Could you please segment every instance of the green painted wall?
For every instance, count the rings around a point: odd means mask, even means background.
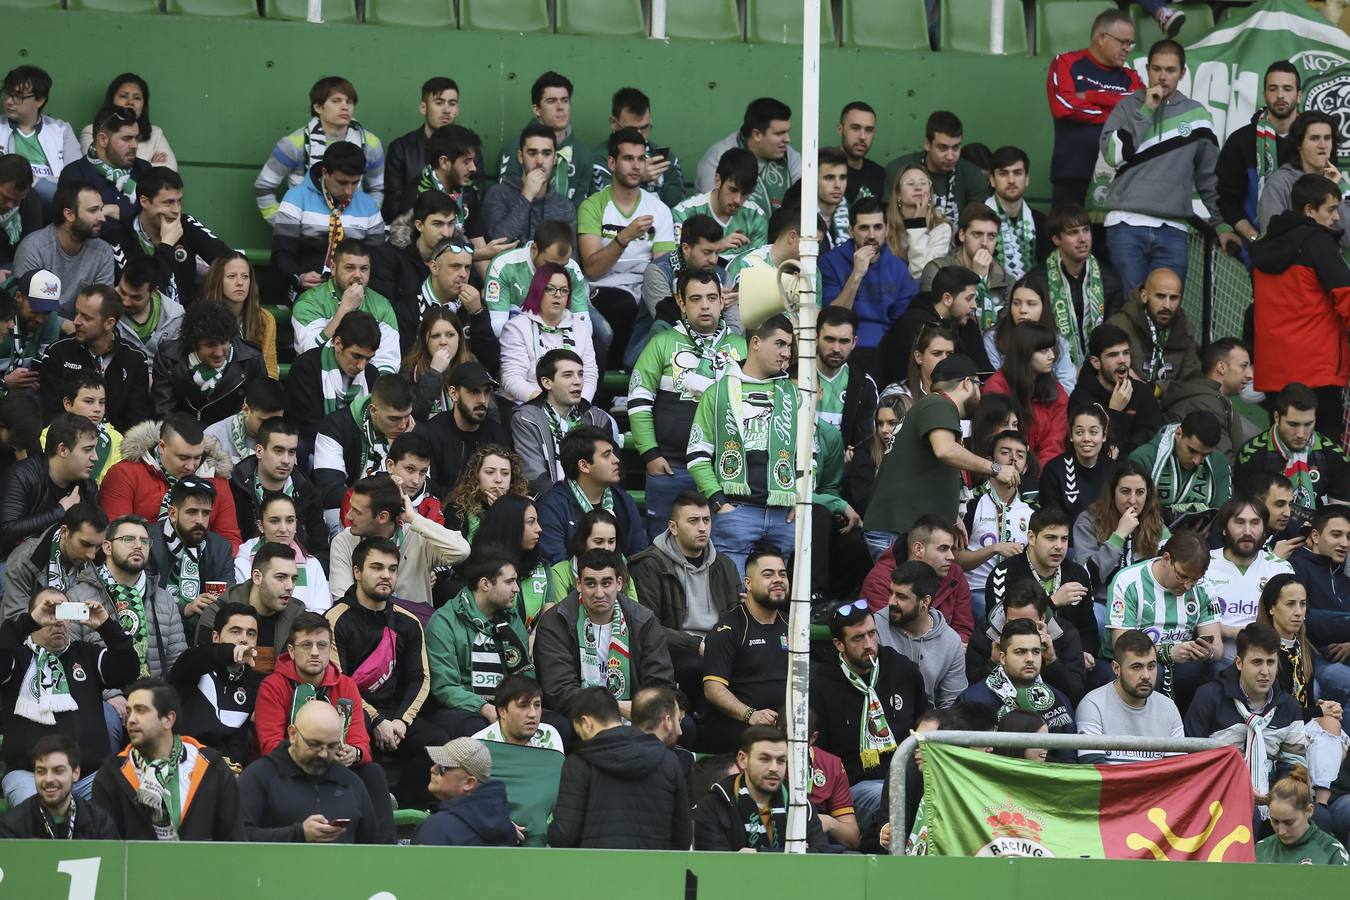
[[[529,84],[548,67],[567,73],[576,85],[573,126],[594,144],[608,134],[609,95],[619,86],[636,85],[653,97],[656,140],[674,147],[690,180],[705,148],[737,127],[746,101],[773,94],[800,111],[800,51],[797,47],[389,28],[370,25],[336,25],[0,8],[3,65],[40,64],[56,81],[48,111],[80,128],[92,119],[109,78],[130,68],[148,79],[152,90],[152,120],[166,131],[187,182],[187,207],[236,246],[266,247],[270,237],[254,206],[250,184],[276,139],[308,119],[307,90],[316,78],[339,73],[353,80],[360,94],[358,118],[386,142],[418,125],[418,87],[429,76],[447,73],[461,84],[462,123],[480,132],[490,156],[529,119]],[[930,110],[948,107],[964,119],[967,141],[1021,144],[1033,158],[1033,197],[1047,197],[1051,125],[1044,88],[1048,58],[824,49],[821,66],[822,141],[834,142],[836,113],[848,100],[863,98],[878,110],[880,121],[873,157],[883,162],[921,145],[923,123]]]

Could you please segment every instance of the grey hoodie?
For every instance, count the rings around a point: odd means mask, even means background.
[[[714,628],[720,616],[712,600],[712,592],[709,572],[718,554],[710,540],[699,566],[692,565],[677,544],[672,533],[666,529],[652,543],[655,548],[673,561],[675,572],[684,590],[687,606],[682,630],[704,636]]]
[[[147,364],[151,365],[161,344],[179,339],[182,321],[185,311],[180,303],[168,297],[160,295],[160,312],[158,322],[148,338],[142,341],[127,315],[117,322],[117,333],[134,346],[142,348],[147,356]]]
[[[932,626],[926,634],[915,639],[903,630],[891,625],[887,607],[874,613],[880,647],[889,647],[911,660],[920,668],[929,700],[936,708],[944,708],[953,704],[968,685],[965,667],[965,651],[960,638],[939,611],[931,609]]]

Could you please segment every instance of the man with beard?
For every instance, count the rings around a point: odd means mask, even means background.
[[[1035,624],[1041,639],[1041,675],[1045,682],[1059,690],[1072,702],[1077,702],[1087,691],[1088,669],[1085,662],[1092,657],[1084,652],[1084,644],[1077,628],[1052,618],[1050,602],[1045,590],[1037,579],[1025,577],[1010,584],[998,607],[990,610],[988,627],[981,628],[972,635],[966,654],[966,675],[969,683],[978,683],[987,677],[1002,661],[1000,642],[1002,631],[1010,623],[1023,618]],[[1089,646],[1098,647],[1098,639],[1094,630]]]
[[[766,725],[756,725],[746,729],[741,738],[736,756],[739,773],[716,783],[699,803],[695,826],[694,849],[703,851],[784,852],[787,828],[787,789],[785,783],[788,764],[788,746],[786,737],[780,729]],[[815,807],[807,805],[807,852],[829,852],[829,841],[823,831]]]
[[[982,202],[969,204],[961,209],[955,247],[953,253],[928,261],[920,277],[920,290],[931,290],[937,272],[947,266],[959,266],[974,272],[979,278],[976,301],[976,322],[982,333],[997,324],[998,315],[1008,302],[1014,284],[995,256],[999,241],[1001,218],[996,212]]]
[[[1097,642],[1097,626],[1092,604],[1091,581],[1086,569],[1067,558],[1072,521],[1068,514],[1054,506],[1035,511],[1028,524],[1026,549],[1024,553],[1003,559],[992,571],[986,583],[986,609],[992,620],[993,611],[1001,607],[1011,586],[1028,578],[1040,583],[1049,601],[1049,618],[1062,620],[1061,625],[1077,628],[1084,647],[1095,647]],[[1091,669],[1092,662],[1085,659],[1085,665]]]
[[[107,219],[103,229],[105,239],[114,242],[131,233],[138,210],[135,186],[151,172],[151,163],[137,157],[140,123],[135,113],[122,107],[106,105],[93,117],[93,141],[86,155],[64,167],[58,180],[58,187],[75,184],[89,186],[100,194]]]
[[[962,265],[954,264],[939,269],[933,276],[927,298],[912,304],[887,332],[880,347],[879,367],[883,388],[906,381],[909,377],[913,356],[919,337],[935,326],[946,326],[956,335],[955,352],[969,357],[980,372],[992,372],[994,368],[990,362],[984,344],[977,316],[981,283],[979,275]]]
[[[700,750],[711,753],[731,752],[748,726],[779,726],[777,710],[783,705],[783,689],[788,673],[787,636],[788,621],[785,614],[790,598],[787,562],[776,548],[757,545],[745,560],[746,601],[722,615],[703,641],[703,693],[712,708],[700,733]]]
[[[1211,561],[1205,576],[1206,589],[1217,605],[1224,652],[1222,660],[1216,660],[1216,670],[1231,664],[1235,654],[1235,638],[1241,629],[1256,620],[1262,590],[1269,579],[1277,574],[1294,572],[1291,564],[1265,548],[1266,526],[1268,511],[1260,501],[1252,497],[1237,496],[1231,499],[1220,508],[1213,524],[1222,533],[1222,547],[1211,551]]]
[[[711,189],[704,193],[693,195],[672,208],[676,239],[680,241],[684,223],[696,215],[707,215],[724,233],[717,250],[728,258],[743,249],[757,247],[766,243],[770,210],[763,208],[753,199],[759,178],[759,169],[755,155],[743,147],[732,147],[724,152],[718,161]]]
[[[249,842],[334,843],[381,844],[381,831],[371,800],[357,776],[335,759],[343,746],[343,723],[339,713],[326,703],[307,703],[300,707],[287,729],[288,741],[249,765],[239,778],[239,801],[244,827]]]
[[[874,432],[874,418],[878,402],[878,391],[873,377],[856,364],[850,365],[849,359],[857,347],[859,320],[855,311],[839,306],[829,306],[822,310],[817,321],[817,418],[840,432],[849,455]]]
[[[970,415],[978,404],[980,392],[976,366],[969,357],[957,354],[940,361],[932,372],[933,391],[916,402],[894,435],[892,446],[878,469],[874,497],[868,508],[865,526],[868,532],[891,532],[892,539],[910,529],[921,513],[930,512],[948,521],[956,521],[964,471],[989,477],[1006,486],[1017,486],[1020,478],[1016,469],[976,455],[961,445],[961,419]]]
[[[874,109],[864,101],[852,101],[842,108],[837,130],[841,138],[840,145],[846,156],[848,168],[845,197],[850,204],[864,197],[883,197],[884,167],[866,157],[876,136],[877,117]]]
[[[931,113],[926,122],[923,150],[899,157],[886,166],[883,198],[892,197],[895,178],[908,166],[920,163],[933,182],[933,204],[950,221],[955,221],[960,211],[972,203],[982,203],[989,195],[989,180],[977,165],[961,158],[964,130],[962,121],[954,114],[943,109]]]
[[[925,562],[936,574],[940,583],[929,608],[939,611],[955,631],[963,644],[968,643],[975,628],[971,604],[970,588],[964,570],[954,563],[957,531],[952,523],[930,514],[917,518],[908,532],[898,538],[882,552],[864,581],[861,592],[874,612],[888,605],[890,594],[890,575],[898,563],[910,560]]]
[[[1129,334],[1113,324],[1105,323],[1093,329],[1088,340],[1088,359],[1070,397],[1070,409],[1098,405],[1107,411],[1109,426],[1109,443],[1119,448],[1119,455],[1124,457],[1156,435],[1162,424],[1160,408],[1153,385],[1138,379],[1132,369],[1132,353]]]
[[[408,383],[397,374],[381,374],[374,382],[369,394],[358,398],[348,407],[328,414],[321,420],[315,439],[313,466],[313,481],[321,493],[325,519],[331,531],[341,527],[340,509],[346,490],[362,478],[384,471],[391,444],[396,437],[413,428],[413,392]]]
[[[1215,168],[1219,209],[1225,221],[1247,242],[1258,238],[1257,208],[1261,190],[1280,164],[1279,145],[1288,134],[1297,115],[1302,97],[1300,73],[1288,59],[1271,62],[1264,75],[1263,93],[1265,107],[1253,114],[1250,122],[1230,134],[1222,146]]]
[[[379,324],[380,342],[371,363],[382,372],[398,372],[400,367],[399,322],[389,300],[368,287],[371,268],[371,251],[357,239],[346,238],[337,242],[332,251],[331,276],[309,288],[295,300],[292,317],[295,353],[299,355],[312,348],[324,346],[333,340],[337,327],[348,313],[359,309],[374,317]]]
[[[1006,624],[999,638],[1000,661],[985,679],[971,684],[959,699],[964,702],[977,703],[994,707],[1000,720],[1011,711],[1020,710],[1040,716],[1051,733],[1075,734],[1072,704],[1065,695],[1042,678],[1044,640],[1038,623],[1025,619],[1017,619]],[[1072,761],[1072,750],[1054,755],[1062,761]]]
[[[894,751],[929,706],[922,673],[916,664],[889,647],[879,647],[876,624],[865,599],[839,606],[830,617],[830,632],[838,660],[821,664],[811,684],[810,704],[817,714],[818,732],[816,745],[839,757],[848,776],[860,830],[866,831],[882,813],[881,797]]]
[[[887,331],[907,310],[918,288],[910,274],[908,264],[891,252],[887,243],[884,210],[879,199],[866,198],[849,208],[849,239],[820,257],[822,297],[823,304],[851,309],[859,319],[855,361],[869,370],[875,363],[878,347]]]
[[[253,609],[257,617],[256,655],[252,664],[255,671],[266,674],[274,670],[277,658],[285,648],[296,617],[305,611],[304,603],[293,595],[298,570],[293,551],[289,546],[269,542],[262,545],[253,557],[250,580],[232,588],[221,601],[206,607],[200,619],[196,643],[205,644],[213,640],[212,635],[225,625],[218,619],[225,606],[234,603],[244,604]]]
[[[512,447],[511,430],[494,416],[489,416],[489,402],[497,383],[481,362],[469,361],[455,366],[445,377],[453,407],[417,425],[414,432],[428,438],[435,452],[432,462],[431,478],[434,483],[447,489],[458,483],[465,462],[481,445],[490,444]]]
[[[889,601],[886,610],[874,612],[880,646],[892,648],[918,665],[923,675],[929,705],[939,708],[950,706],[968,686],[964,660],[965,654],[961,639],[939,612],[930,607],[938,589],[938,576],[931,566],[921,561],[906,561],[895,568],[891,575]]]
[[[1154,438],[1136,448],[1128,458],[1149,473],[1157,492],[1157,501],[1168,524],[1176,528],[1176,520],[1187,514],[1216,508],[1232,496],[1232,481],[1228,458],[1217,448],[1223,433],[1219,419],[1207,410],[1192,410],[1180,422],[1164,426]]]
[[[175,600],[189,629],[194,631],[202,611],[225,596],[220,590],[208,590],[206,586],[216,583],[230,586],[234,585],[233,554],[228,541],[207,528],[216,499],[215,487],[209,482],[194,476],[180,479],[169,492],[167,515],[160,528],[152,529],[150,554],[153,568],[163,580],[164,587]]]
[[[120,836],[115,824],[106,812],[91,802],[78,803],[72,795],[74,785],[81,780],[81,758],[79,746],[69,735],[53,734],[41,738],[33,745],[31,755],[36,794],[11,809],[0,818],[0,838],[9,839],[45,838],[63,840],[85,839],[100,840],[118,840]]]
[[[73,316],[75,298],[82,287],[89,284],[112,284],[115,280],[114,251],[108,243],[100,239],[105,220],[102,198],[95,188],[80,184],[66,184],[57,188],[52,207],[53,223],[24,237],[16,249],[13,272],[18,274],[22,290],[31,296],[33,292],[27,281],[28,274],[40,271],[56,276],[62,315]]]
[[[1316,426],[1318,405],[1316,394],[1305,384],[1294,382],[1285,386],[1275,397],[1272,428],[1248,441],[1238,452],[1233,474],[1235,483],[1243,484],[1260,473],[1281,473],[1291,482],[1293,490],[1292,505],[1305,520],[1317,506],[1325,504],[1328,491],[1342,480],[1350,464],[1342,447],[1333,437],[1320,433]]]
[[[1108,318],[1106,322],[1122,329],[1128,337],[1134,366],[1139,377],[1154,384],[1156,397],[1167,385],[1203,378],[1195,339],[1181,305],[1183,283],[1177,273],[1167,268],[1158,268],[1151,271],[1135,296],[1128,298],[1123,308]]]
[[[1154,691],[1158,678],[1157,648],[1145,633],[1131,628],[1120,633],[1114,645],[1112,665],[1115,681],[1090,691],[1080,702],[1076,711],[1077,732],[1088,735],[1120,735],[1167,739],[1185,736],[1182,720],[1175,703],[1168,697]],[[1156,759],[1168,754],[1154,751],[1118,750],[1078,750],[1078,761],[1087,764],[1117,764]]]

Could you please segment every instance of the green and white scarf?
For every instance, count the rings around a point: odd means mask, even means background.
[[[619,602],[616,597],[610,627],[610,642],[603,665],[598,645],[601,627],[594,624],[588,617],[584,606],[579,599],[577,633],[580,650],[581,681],[584,687],[597,686],[603,687],[618,700],[630,700],[632,693],[631,661],[628,640],[628,627]]]
[[[977,283],[976,290],[980,328],[981,332],[985,331],[997,324],[998,310],[994,297],[988,286],[987,277],[981,277]]]
[[[369,395],[365,395],[354,400],[349,408],[358,426],[361,444],[360,455],[364,468],[359,477],[367,476],[384,471],[384,464],[389,452],[389,440],[375,429],[369,409]]]
[[[316,701],[327,702],[326,689],[323,685],[317,686],[302,682],[297,682],[293,693],[290,713],[288,724],[293,723],[302,707],[310,701]]]
[[[143,571],[135,586],[122,585],[113,575],[105,564],[98,569],[98,573],[113,603],[118,621],[124,632],[132,638],[134,648],[140,661],[140,678],[148,677],[148,625],[145,600],[146,577]]]
[[[103,160],[97,155],[96,148],[91,144],[87,156],[88,160],[96,171],[112,184],[119,191],[127,195],[131,200],[136,200],[136,182],[131,173],[131,168],[116,168]]]
[[[1030,206],[1023,201],[1020,215],[1014,220],[1004,209],[996,196],[991,196],[985,204],[999,215],[1000,226],[997,240],[996,257],[1011,280],[1018,280],[1035,264],[1035,226]]]
[[[861,764],[864,769],[872,769],[881,765],[881,754],[894,751],[897,746],[893,732],[886,718],[885,711],[876,691],[876,686],[880,672],[880,662],[874,663],[866,682],[844,661],[842,654],[839,659],[840,668],[849,684],[864,695],[863,706],[859,721],[859,747]]]
[[[985,684],[1000,702],[1000,707],[997,714],[999,720],[1015,709],[1042,715],[1051,710],[1057,703],[1055,692],[1042,679],[1038,673],[1032,684],[1025,688],[1016,686],[1007,675],[1002,665],[997,665],[986,679]]]
[[[711,388],[715,391],[713,407],[714,424],[721,432],[712,436],[716,462],[716,473],[723,492],[732,497],[751,495],[745,453],[743,382],[738,372],[729,372],[727,377],[718,380]],[[778,377],[763,385],[773,392],[771,420],[768,431],[768,506],[790,506],[796,503],[794,454],[797,392],[794,384],[785,377]],[[699,436],[691,435],[692,445]]]
[[[36,362],[39,355],[40,343],[41,338],[38,331],[27,333],[21,318],[16,317],[8,339],[10,350],[10,355],[3,374],[7,375],[27,362],[29,368]]]
[[[234,352],[233,342],[230,343],[224,363],[218,368],[204,362],[195,351],[190,353],[188,359],[188,365],[192,373],[193,382],[205,397],[210,397],[220,385],[223,375],[233,360]]]
[[[363,375],[350,378],[342,371],[336,359],[336,352],[331,342],[323,344],[320,354],[322,399],[325,414],[350,407],[354,400],[368,392]]]
[[[177,841],[182,812],[180,782],[180,769],[185,753],[181,738],[174,734],[172,750],[166,759],[148,761],[134,746],[130,752],[130,761],[136,770],[139,782],[136,794],[136,802],[146,808],[158,840]]]
[[[565,418],[559,415],[549,400],[545,398],[543,404],[552,438],[555,463],[554,477],[561,477],[561,465],[560,448],[562,439],[574,428],[581,423],[582,412],[580,403],[569,409]]]
[[[777,851],[782,849],[782,842],[786,829],[787,788],[782,784],[768,807],[761,807],[751,795],[745,780],[745,774],[741,773],[735,776],[732,787],[737,810],[743,822],[747,847],[752,849]]]
[[[61,551],[62,525],[57,525],[50,531],[47,543],[46,576],[46,586],[60,590],[64,592],[68,589],[69,582],[63,561]]]
[[[456,204],[456,227],[462,231],[467,221],[467,212],[464,208],[463,195],[461,190],[448,190],[436,175],[433,165],[428,164],[423,167],[420,175],[418,185],[418,194],[430,190],[438,191],[448,196]]]
[[[33,642],[30,635],[23,644],[34,654],[24,674],[14,708],[15,714],[35,723],[45,725],[55,725],[55,713],[76,711],[78,703],[70,693],[70,685],[58,654],[49,651]]]
[[[526,313],[533,327],[533,341],[537,353],[541,356],[550,349],[545,347],[542,340],[543,335],[558,335],[562,347],[569,349],[575,348],[577,344],[573,334],[572,319],[568,310],[564,310],[564,318],[556,327],[546,324],[539,315],[534,313]]]
[[[568,478],[567,483],[583,514],[590,512],[594,506],[576,481]],[[612,488],[606,486],[603,492],[600,505],[605,511],[613,513],[614,508],[614,498]]]
[[[184,543],[172,524],[166,519],[163,524],[163,532],[169,557],[174,561],[172,580],[167,584],[167,589],[177,602],[181,608],[195,600],[202,590],[202,582],[200,568],[201,546],[189,547]]]
[[[151,239],[145,231],[139,214],[133,221],[133,231],[140,247],[146,255],[153,258],[156,250],[156,242]],[[168,296],[175,301],[181,300],[174,271],[171,267],[166,267],[168,278],[166,287]]]
[[[1060,252],[1057,248],[1047,259],[1047,276],[1050,303],[1057,331],[1066,338],[1074,366],[1080,368],[1087,355],[1087,337],[1104,321],[1105,295],[1099,262],[1089,254],[1082,288],[1083,320],[1080,328],[1070,286],[1063,270]]]
[[[1255,123],[1255,167],[1257,179],[1257,198],[1263,193],[1267,178],[1278,168],[1278,142],[1279,136],[1271,120],[1269,108],[1262,110]]]
[[[260,514],[265,494],[272,492],[265,490],[256,472],[253,479],[254,495]],[[280,491],[287,497],[294,497],[295,488],[292,476],[288,476]],[[303,574],[303,566],[301,568]]]
[[[20,239],[22,226],[20,214],[20,208],[18,206],[0,215],[0,225],[10,245],[17,245]]]
[[[111,450],[112,442],[106,423],[100,422],[95,425],[97,431],[96,448],[96,463],[90,475],[96,482],[106,468]]]
[[[179,479],[169,474],[163,466],[158,443],[143,455],[142,461],[162,475],[169,486],[162,500],[157,519],[161,521],[166,520],[172,490]]]
[[[443,302],[437,295],[432,277],[428,276],[424,282],[417,296],[419,319],[424,317],[428,311],[434,307],[443,306],[457,313],[461,304],[454,302]]]
[[[1310,453],[1324,450],[1330,443],[1320,433],[1314,432],[1308,446],[1303,451],[1296,451],[1286,446],[1279,435],[1277,426],[1272,426],[1266,436],[1266,449],[1280,454],[1284,461],[1282,472],[1293,484],[1293,503],[1312,509],[1317,504],[1313,471],[1309,464]]]
[[[717,330],[711,334],[703,334],[695,329],[683,316],[674,329],[688,339],[699,361],[697,367],[691,370],[686,369],[680,374],[677,385],[680,390],[697,397],[710,385],[721,377],[736,360],[729,348],[719,349],[719,345],[726,337],[728,330],[723,320],[719,319]]]
[[[1208,458],[1201,461],[1189,474],[1183,484],[1181,466],[1175,455],[1175,441],[1180,425],[1173,423],[1163,427],[1159,434],[1157,452],[1151,474],[1157,491],[1158,501],[1161,506],[1181,511],[1196,511],[1213,507],[1213,482],[1210,464]]]
[[[521,616],[528,627],[533,627],[548,598],[549,590],[549,579],[548,568],[541,560],[528,575],[520,579],[518,594],[521,610]]]
[[[1166,371],[1164,352],[1170,329],[1160,329],[1145,309],[1143,316],[1144,321],[1149,331],[1152,348],[1145,372],[1146,380],[1152,382],[1159,382]],[[1159,385],[1155,390],[1161,390]]]
[[[229,425],[229,435],[235,456],[241,460],[254,455],[256,442],[248,436],[245,415],[242,410],[231,418]]]

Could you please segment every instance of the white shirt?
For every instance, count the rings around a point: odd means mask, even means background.
[[[537,730],[527,743],[527,746],[541,749],[554,750],[563,753],[563,742],[559,733],[553,726],[541,722]],[[484,741],[505,742],[499,722],[495,722],[471,736]]]
[[[1021,543],[1027,542],[1027,527],[1033,510],[1018,494],[1013,497],[1002,516],[1002,534],[1000,534],[1000,513],[991,490],[981,494],[975,501],[968,525],[969,539],[968,550],[976,551],[1006,540]],[[983,598],[987,577],[1002,558],[996,553],[967,574],[971,594]]]
[[[1292,566],[1286,561],[1265,550],[1261,550],[1244,572],[1224,556],[1223,549],[1211,550],[1211,560],[1203,581],[1210,596],[1216,605],[1220,625],[1240,628],[1255,621],[1261,593],[1266,583],[1276,574],[1293,572]],[[1235,641],[1226,638],[1224,662],[1229,662],[1236,656]]]

